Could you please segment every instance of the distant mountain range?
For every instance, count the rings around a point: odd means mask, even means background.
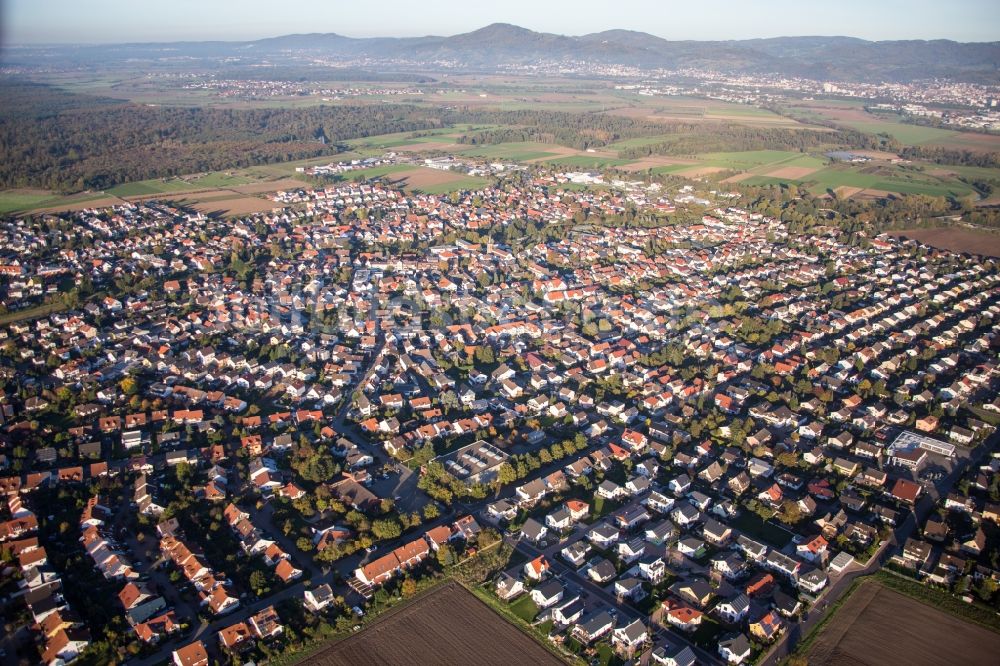
[[[1000,42],[962,43],[946,40],[868,41],[856,38],[807,36],[731,41],[670,41],[643,32],[612,30],[575,37],[537,32],[509,24],[496,23],[468,33],[446,37],[432,36],[412,38],[352,38],[333,33],[296,34],[244,42],[199,42],[7,49],[2,58],[9,63],[34,60],[40,55],[49,60],[66,54],[80,61],[102,62],[171,57],[266,59],[273,64],[305,55],[344,58],[396,59],[422,63],[449,61],[469,70],[495,69],[499,65],[575,60],[610,65],[631,65],[647,68],[698,68],[730,73],[769,73],[823,80],[866,81],[905,81],[938,77],[984,82],[1000,82]]]

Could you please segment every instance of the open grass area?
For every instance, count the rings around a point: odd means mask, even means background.
[[[528,594],[523,594],[510,605],[511,611],[526,622],[529,623],[533,622],[539,611],[538,607],[532,600]]]
[[[455,124],[457,125],[430,130],[412,131],[370,136],[356,139],[345,142],[352,150],[359,151],[374,149],[387,149],[419,143],[453,142],[454,138],[462,134],[470,131],[495,127],[494,125]]]
[[[188,191],[196,188],[189,183],[179,179],[153,179],[149,180],[126,183],[111,188],[107,193],[121,197],[132,197],[156,195],[182,191]]]
[[[469,156],[522,161],[557,156],[558,152],[553,151],[553,146],[546,144],[534,142],[516,142],[492,145],[479,145],[461,148],[456,152]]]
[[[816,158],[806,157],[784,162],[780,168],[755,168],[750,171],[751,175],[739,178],[740,182],[751,185],[797,184],[806,186],[817,195],[841,187],[846,187],[883,192],[961,197],[976,194],[972,187],[947,174],[935,175],[929,170],[921,170],[893,165],[834,164],[823,168],[808,165],[817,163]]]
[[[47,316],[53,313],[66,309],[62,303],[56,302],[18,310],[0,315],[0,325],[5,325],[27,320],[35,319]]]
[[[991,152],[1000,150],[1000,136],[941,128],[929,127],[903,122],[903,117],[895,113],[869,113],[864,110],[864,102],[860,101],[823,99],[799,103],[788,109],[792,115],[805,121],[832,121],[838,125],[876,134],[883,133],[893,137],[903,144],[915,146],[940,146],[952,149],[966,149],[978,152]]]
[[[803,153],[791,151],[771,150],[759,150],[755,151],[725,152],[707,153],[699,156],[698,161],[707,166],[717,166],[729,169],[749,169],[766,165],[783,165],[795,159],[804,157]]]
[[[57,193],[45,190],[27,189],[14,189],[10,190],[0,191],[0,215],[4,215],[41,209],[57,207],[100,200],[106,198],[106,194],[99,192],[87,192],[69,195],[61,195]]]
[[[795,120],[755,106],[704,98],[680,96],[640,96],[623,92],[619,96],[625,104],[617,108],[612,108],[605,112],[612,114],[683,122],[716,123],[729,122],[761,127],[801,127],[800,123]]]
[[[951,167],[928,164],[904,165],[878,161],[858,164],[833,163],[823,154],[776,150],[704,153],[688,160],[690,164],[667,164],[651,167],[653,173],[695,177],[709,176],[715,171],[736,171],[740,174],[730,177],[732,181],[758,186],[787,184],[806,186],[816,195],[840,188],[855,188],[858,193],[866,195],[882,195],[889,193],[952,197],[977,196],[972,186],[960,181],[960,177],[1000,181],[1000,169],[988,169],[971,167]]]
[[[843,124],[858,130],[871,133],[885,133],[892,136],[902,143],[908,145],[918,145],[947,142],[955,137],[958,131],[923,126],[900,122],[897,115],[884,116],[880,114],[873,115],[871,121],[848,121]]]
[[[200,188],[217,188],[230,187],[248,184],[254,181],[245,176],[230,172],[214,172],[186,180],[190,186]]]
[[[705,649],[711,651],[715,651],[719,637],[723,632],[723,627],[714,619],[707,615],[702,618],[701,623],[691,636],[692,642]]]

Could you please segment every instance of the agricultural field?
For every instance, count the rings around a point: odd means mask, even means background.
[[[753,186],[792,184],[805,186],[818,195],[834,190],[839,196],[883,196],[887,193],[918,194],[933,196],[976,196],[976,191],[969,185],[959,181],[959,177],[993,180],[1000,178],[1000,170],[965,167],[945,167],[929,164],[899,165],[880,160],[856,164],[831,162],[825,155],[775,150],[752,151],[703,154],[695,157],[686,164],[671,164],[656,166],[647,161],[654,173],[669,174],[688,177],[702,177],[723,171],[737,171],[741,173],[725,178],[724,182],[739,182]]]
[[[350,180],[357,178],[375,178],[385,176],[404,189],[432,194],[443,194],[458,190],[479,188],[489,183],[486,179],[467,175],[459,172],[404,164],[390,164],[347,172],[344,176]]]
[[[782,116],[769,110],[747,105],[726,102],[718,100],[679,96],[675,97],[653,97],[632,95],[625,98],[628,105],[612,109],[606,112],[616,115],[672,122],[734,123],[748,126],[802,128],[806,126],[793,119]]]
[[[214,172],[190,178],[185,179],[191,186],[199,188],[215,188],[230,187],[248,184],[253,180],[232,172]]]
[[[130,197],[139,197],[154,196],[174,192],[196,190],[191,184],[178,178],[170,178],[168,179],[155,179],[125,183],[111,188],[107,192],[112,195],[125,198]]]
[[[560,152],[561,146],[534,142],[516,142],[511,143],[469,146],[457,146],[456,152],[462,155],[496,159],[503,159],[515,161],[526,161],[557,156]]]
[[[224,188],[248,184],[254,182],[253,178],[232,171],[228,172],[213,172],[188,176],[163,179],[155,179],[125,183],[111,188],[107,193],[121,197],[134,197],[153,196],[178,192]]]
[[[360,154],[367,154],[374,150],[376,155],[388,150],[404,147],[411,147],[415,149],[421,144],[454,144],[454,139],[467,132],[491,128],[496,126],[490,125],[479,126],[468,124],[460,124],[433,130],[427,130],[415,132],[402,132],[365,137],[344,142],[350,149]]]
[[[381,664],[397,664],[432,663],[437,666],[464,665],[472,663],[487,666],[504,666],[517,663],[555,666],[564,663],[531,638],[509,623],[457,583],[447,583],[413,603],[388,613],[363,631],[330,646],[300,663],[304,666],[353,666],[360,663]]]
[[[39,212],[58,212],[114,206],[129,200],[161,197],[192,205],[199,210],[237,214],[271,209],[274,205],[261,198],[248,196],[301,187],[308,184],[294,168],[310,164],[325,164],[342,158],[338,156],[279,164],[266,165],[222,172],[212,172],[165,179],[154,179],[122,184],[103,192],[89,191],[67,195],[40,189],[13,189],[0,192],[0,215]],[[204,208],[201,203],[225,202],[218,208]]]
[[[947,227],[943,228],[913,229],[888,232],[892,236],[914,240],[935,248],[994,257],[1000,257],[1000,234],[968,228]]]
[[[274,202],[263,198],[247,195],[243,195],[230,190],[207,190],[199,192],[172,198],[175,203],[192,208],[208,215],[229,217],[270,211],[277,206]]]
[[[746,180],[754,176],[764,176],[779,178],[801,179],[822,168],[828,161],[825,157],[794,151],[770,150],[707,153],[687,158],[669,158],[654,156],[635,161],[623,167],[627,170],[643,170],[647,168],[658,174],[669,174],[687,177],[702,177],[725,171],[743,171],[729,180],[734,181]]]
[[[576,155],[563,156],[545,160],[547,164],[563,167],[587,169],[599,169],[607,167],[620,167],[628,164],[635,160],[627,160],[591,154],[581,153]]]
[[[874,666],[884,664],[906,664],[910,666],[936,666],[940,664],[994,664],[1000,649],[1000,634],[960,619],[871,581],[866,581],[858,587],[821,630],[807,656],[810,666]]]
[[[931,196],[951,196],[960,197],[977,194],[972,187],[951,177],[934,175],[926,171],[889,165],[834,164],[824,168],[795,171],[788,167],[772,170],[765,174],[759,169],[732,178],[731,180],[753,185],[785,184],[790,183],[804,185],[816,194],[820,194],[843,187],[858,189],[852,195],[857,196],[864,192],[881,193],[921,194]]]
[[[760,167],[775,168],[787,166],[822,166],[827,160],[796,151],[770,150],[758,150],[756,151],[728,152],[706,153],[698,157],[699,162],[707,166],[717,166],[735,170],[754,169]]]
[[[343,175],[346,179],[351,180],[358,178],[376,178],[386,176],[395,175],[402,172],[412,171],[415,167],[405,164],[385,164],[383,165],[362,169],[358,169],[344,173]]]
[[[101,192],[86,192],[70,195],[64,195],[46,190],[34,189],[13,189],[0,192],[0,215],[4,215],[32,210],[46,210],[89,203],[94,206],[104,202],[118,203],[117,198],[110,198]]]
[[[402,186],[407,190],[423,192],[429,194],[444,194],[459,190],[476,189],[484,186],[489,182],[485,179],[456,172],[436,169],[417,167],[395,174],[402,182]]]
[[[816,100],[818,101],[800,102],[789,109],[794,115],[805,120],[827,120],[843,126],[871,133],[885,133],[891,135],[903,144],[921,146],[938,146],[954,149],[989,152],[1000,151],[1000,136],[930,127],[901,122],[901,116],[893,113],[884,113],[874,114],[866,112],[860,102],[833,100]]]

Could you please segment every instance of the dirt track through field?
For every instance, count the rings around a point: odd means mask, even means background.
[[[995,664],[1000,650],[1000,635],[960,619],[873,582],[864,582],[848,599],[822,631],[807,657],[810,666],[938,666],[945,664],[972,666]]]
[[[445,584],[398,611],[392,611],[365,630],[339,642],[301,662],[301,666],[356,666],[360,664],[377,664],[381,666],[408,666],[418,664],[432,664],[436,666],[509,666],[515,664],[554,666],[564,663],[517,628],[509,623],[469,592],[455,582]]]

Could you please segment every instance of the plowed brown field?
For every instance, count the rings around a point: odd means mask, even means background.
[[[361,632],[335,644],[302,662],[300,666],[355,666],[359,664],[378,664],[382,666],[429,664],[436,666],[465,666],[472,663],[481,666],[506,666],[517,664],[556,666],[563,662],[499,615],[458,584],[447,583],[410,605],[389,614]]]
[[[819,635],[808,656],[809,666],[938,666],[945,664],[972,666],[995,664],[1000,650],[1000,635],[965,621],[875,583],[865,582],[854,592]]]
[[[891,235],[918,241],[932,247],[958,252],[965,252],[987,256],[1000,257],[1000,235],[973,229],[951,228],[938,228],[936,229],[920,229],[893,231]]]

